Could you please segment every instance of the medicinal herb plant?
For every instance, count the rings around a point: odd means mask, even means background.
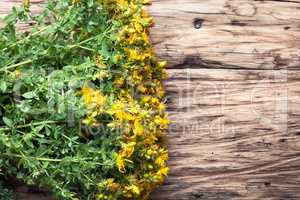
[[[3,20],[4,24],[0,30],[0,172],[5,175],[12,176],[27,184],[50,188],[59,199],[147,199],[150,192],[160,184],[169,172],[166,162],[168,156],[163,137],[169,123],[165,113],[164,94],[162,80],[166,78],[165,63],[156,58],[149,42],[149,29],[153,21],[143,7],[150,2],[143,0],[49,0],[43,12],[37,15],[30,12],[30,0],[23,0],[23,6],[15,9]],[[32,28],[25,30],[20,28],[22,24],[29,24]]]

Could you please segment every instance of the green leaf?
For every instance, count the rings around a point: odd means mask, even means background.
[[[3,117],[3,121],[8,127],[12,127],[13,125],[13,121],[10,119],[6,117]]]
[[[26,134],[23,138],[25,143],[32,148],[34,148],[34,144],[33,146],[31,139],[32,141],[33,135],[30,133]]]
[[[5,93],[7,89],[7,85],[5,81],[1,81],[0,84],[0,91],[3,93]]]
[[[21,95],[27,99],[31,99],[35,97],[36,97],[36,93],[33,91],[25,93],[23,95]]]

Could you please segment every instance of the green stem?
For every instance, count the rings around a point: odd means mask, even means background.
[[[105,36],[106,36],[106,34],[111,32],[112,31],[114,30],[110,29],[112,27],[110,26],[106,28],[103,33],[100,34],[95,36],[82,41],[77,44],[72,45],[68,46],[71,50],[72,48],[77,47],[82,47],[81,45],[86,43],[90,41],[99,37],[100,35]]]
[[[90,51],[96,51],[92,49],[87,47],[82,46],[82,44],[86,43],[94,39],[95,39],[101,35],[103,36],[107,36],[105,35],[113,30],[112,29],[108,31],[107,30],[104,32],[100,34],[82,41],[77,44],[72,45],[68,45],[67,48],[71,49],[76,47],[84,49]],[[24,61],[8,66],[6,66],[0,69],[0,72],[7,71],[7,70],[15,68],[23,65],[32,63],[34,61],[31,59]],[[29,39],[31,37],[38,34],[46,29],[46,26],[45,28],[38,31],[22,40],[21,40],[16,43],[12,45],[10,45],[10,47],[18,44],[27,38]],[[110,27],[106,28],[109,29]]]
[[[75,45],[74,47],[77,47],[88,51],[95,52],[95,50],[90,48],[79,45]]]
[[[63,159],[54,159],[50,158],[38,157],[34,157],[22,155],[16,154],[5,154],[6,156],[18,158],[25,158],[34,159],[38,161],[53,162],[62,162],[65,160]],[[76,159],[71,159],[73,160],[69,160],[69,162],[74,163],[79,163],[83,161]],[[103,166],[105,165],[109,165],[107,164],[99,163],[95,162],[94,164]],[[66,161],[68,161],[67,159]]]
[[[10,65],[11,66],[6,66],[0,69],[0,73],[2,71],[7,71],[7,70],[15,68],[23,65],[32,63],[34,61],[30,59],[29,60],[23,61],[16,64]]]
[[[95,36],[82,41],[77,44],[71,45],[68,46],[69,49],[71,49],[75,47],[81,46],[81,45],[90,41],[98,37],[100,34]]]
[[[39,157],[26,157],[28,158],[37,159],[35,160],[42,161],[56,162],[60,162],[63,160],[61,159],[54,159]],[[26,156],[15,154],[6,154],[7,156],[19,158],[23,158]]]
[[[72,141],[72,139],[64,134],[62,134],[62,136],[70,141]],[[75,144],[80,144],[78,142],[74,141]]]
[[[44,122],[39,122],[28,124],[16,126],[11,128],[5,127],[0,127],[0,131],[7,131],[13,129],[17,129],[24,128],[32,126],[36,126],[46,124],[55,124],[59,122],[57,121],[42,121]]]
[[[22,39],[10,45],[7,46],[9,47],[4,48],[3,51],[5,51],[9,48],[13,47],[29,39],[34,36],[39,34],[43,32],[49,28],[49,26],[47,26],[43,28],[38,31],[33,33]]]

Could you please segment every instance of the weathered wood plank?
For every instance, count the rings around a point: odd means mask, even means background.
[[[299,105],[300,73],[290,72],[286,70],[275,71],[271,70],[264,71],[260,70],[192,69],[169,69],[170,79],[165,85],[169,93],[169,109],[170,117],[173,123],[168,134],[171,158],[169,163],[171,170],[170,175],[164,186],[154,195],[153,199],[175,200],[192,199],[236,199],[240,200],[249,199],[300,199],[300,141],[299,130],[300,110]]]
[[[171,172],[165,184],[153,195],[152,200],[191,200],[195,199],[212,200],[300,200],[300,71],[300,4],[300,0],[160,0],[155,0],[149,9],[156,22],[151,32],[152,41],[159,55],[169,61],[168,70],[170,77],[166,84],[170,117],[173,122],[168,133]],[[21,1],[13,0],[1,0],[0,5],[0,16],[8,12],[8,8]],[[20,187],[18,200],[29,199],[26,188]],[[35,0],[34,12],[39,12],[41,0]],[[34,198],[45,199],[37,194]]]
[[[300,199],[299,185],[300,179],[300,140],[299,136],[300,108],[300,76],[298,70],[300,66],[300,11],[300,1],[207,0],[203,1],[187,0],[156,0],[150,9],[156,23],[152,30],[152,40],[160,56],[169,61],[169,73],[171,77],[166,83],[169,99],[168,103],[170,116],[173,123],[168,134],[170,151],[170,175],[164,186],[152,196],[156,200],[187,200],[194,199],[213,200],[234,199],[239,200],[268,199]]]
[[[156,24],[152,31],[152,36],[153,42],[157,47],[157,52],[164,58],[168,60],[171,68],[185,68],[189,67],[206,68],[260,69],[299,68],[300,44],[300,1],[294,1],[236,0],[159,0],[155,0],[149,10],[154,17]],[[195,19],[198,25],[202,24],[201,29],[196,29],[194,23]]]

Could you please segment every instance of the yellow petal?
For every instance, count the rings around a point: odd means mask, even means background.
[[[133,131],[135,135],[141,136],[143,134],[144,130],[144,129],[140,121],[136,119],[134,122],[134,126]]]
[[[28,8],[30,5],[30,0],[22,0],[22,3],[24,7]]]

